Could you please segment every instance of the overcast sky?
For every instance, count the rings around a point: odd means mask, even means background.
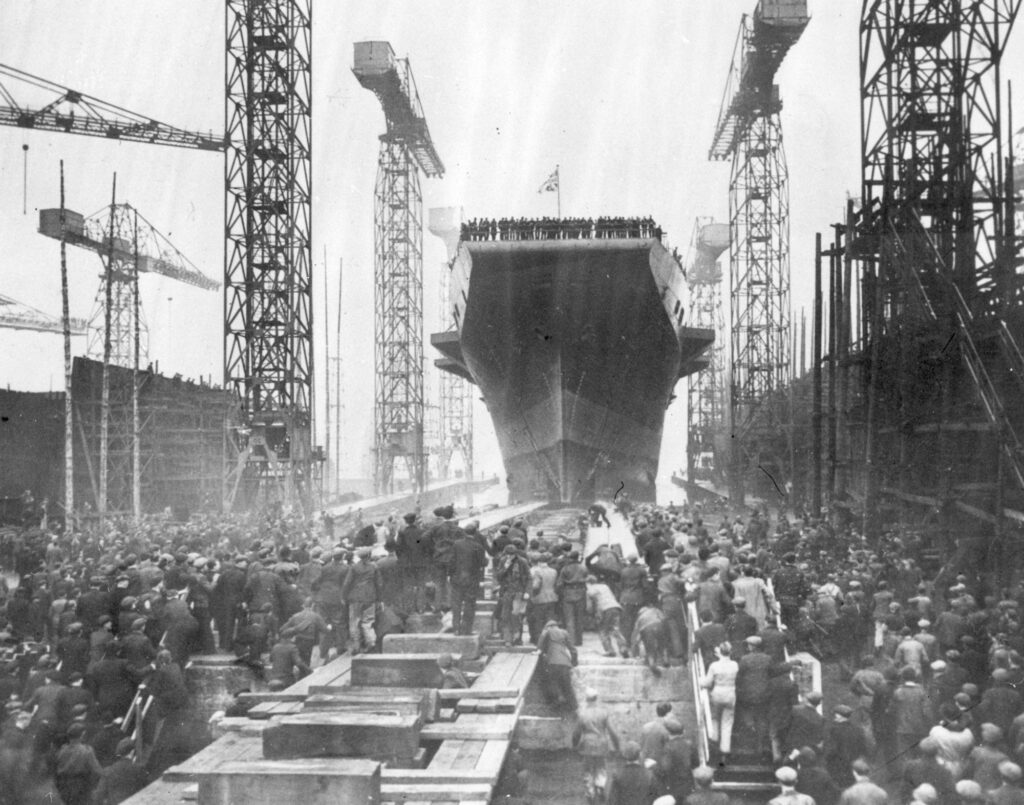
[[[753,9],[755,0],[314,0],[314,255],[317,360],[323,365],[324,251],[328,262],[327,291],[333,336],[340,260],[344,260],[342,366],[346,476],[366,471],[372,435],[373,365],[373,190],[378,142],[385,123],[378,101],[350,74],[353,41],[389,40],[399,56],[409,56],[433,138],[448,171],[442,180],[423,180],[424,207],[461,206],[469,217],[555,215],[555,197],[536,190],[557,164],[561,167],[563,215],[653,215],[683,252],[698,214],[727,220],[728,164],[706,161],[741,15]],[[0,0],[0,61],[171,124],[220,133],[224,126],[224,8],[217,0]],[[0,134],[0,292],[57,315],[60,309],[58,244],[37,234],[37,209],[58,206],[58,159],[65,159],[68,207],[90,215],[109,202],[111,175],[118,172],[118,198],[133,204],[203,271],[220,280],[223,269],[223,156],[216,154],[2,128]],[[779,72],[790,177],[794,321],[810,302],[813,235],[841,217],[847,194],[859,195],[859,114],[857,47],[860,0],[811,0],[812,21]],[[147,275],[140,284],[151,333],[150,356],[165,374],[223,377],[222,296]],[[0,330],[0,382],[20,390],[59,389],[63,383],[60,336]],[[88,317],[98,285],[99,257],[71,249],[71,315]],[[662,474],[685,464],[685,387],[681,384],[665,428]],[[445,257],[441,241],[424,234],[426,330],[438,329],[438,270]],[[482,403],[477,408],[477,469],[501,473],[500,455]],[[1019,29],[1004,63],[1004,78],[1024,86],[1023,33]],[[28,216],[22,216],[23,144],[28,144]]]

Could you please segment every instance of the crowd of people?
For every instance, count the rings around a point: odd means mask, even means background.
[[[872,545],[854,532],[804,518],[771,522],[766,512],[741,517],[721,508],[623,504],[633,543],[623,552],[606,540],[584,552],[565,535],[535,533],[520,519],[483,534],[476,521],[459,523],[451,506],[337,528],[329,519],[196,517],[185,523],[151,517],[139,525],[113,521],[90,533],[58,535],[36,526],[0,530],[0,557],[8,583],[0,587],[4,647],[0,660],[0,769],[11,802],[32,802],[40,790],[56,791],[65,803],[117,803],[192,750],[184,672],[193,653],[231,652],[275,690],[289,686],[316,665],[345,652],[377,651],[388,632],[421,630],[429,615],[460,635],[482,631],[508,646],[531,644],[540,652],[539,678],[548,703],[572,721],[591,801],[723,804],[709,787],[717,773],[748,761],[774,764],[782,793],[775,805],[903,802],[925,805],[1024,805],[1021,772],[1024,748],[1023,586],[1000,590],[965,572],[937,586],[924,575],[920,539],[892,533]],[[589,689],[580,703],[574,674],[585,629],[596,631],[605,656],[639,658],[654,677],[671,667],[694,663],[709,700],[710,767],[700,767],[678,715],[660,711],[635,744],[616,734],[608,710]],[[800,651],[817,656],[831,685],[823,697],[801,679]],[[152,717],[137,742],[130,714],[138,690],[152,698]],[[580,518],[580,531],[610,525],[607,511],[598,503]],[[138,750],[159,723],[163,747],[148,758]],[[466,684],[465,677],[450,660],[442,670],[452,686]],[[495,598],[494,615],[477,614],[476,604],[486,594]],[[606,764],[616,750],[622,762]]]
[[[620,238],[651,238],[662,239],[663,231],[650,217],[636,218],[619,217],[579,218],[552,218],[545,217],[538,219],[474,219],[462,224],[461,239],[474,241],[561,240]]]
[[[939,585],[922,574],[927,560],[921,538],[893,532],[871,544],[854,531],[803,518],[771,522],[760,511],[743,518],[719,509],[642,505],[627,513],[637,552],[624,558],[603,549],[586,559],[588,596],[595,616],[614,608],[618,616],[594,621],[609,654],[621,635],[628,653],[640,653],[654,674],[664,662],[694,661],[708,698],[710,766],[700,767],[678,720],[668,711],[643,728],[661,736],[656,749],[628,747],[601,718],[580,717],[587,792],[591,801],[707,804],[726,795],[711,792],[710,782],[736,765],[772,764],[781,792],[772,805],[883,805],[1004,805],[1024,803],[1024,701],[1018,689],[1024,681],[1024,632],[1021,628],[1024,585],[1002,590],[967,568],[954,569]],[[572,686],[557,665],[572,666],[577,660],[571,614],[563,611],[562,624],[550,623],[540,640],[547,659],[551,700],[584,713],[600,704],[590,701],[581,707],[571,697]],[[820,661],[826,682],[824,695],[807,682],[806,653]],[[616,748],[621,756],[619,773],[608,774],[603,764]],[[680,744],[667,758],[660,747],[671,739]],[[698,615],[692,629],[681,613],[688,607]],[[622,772],[632,793],[623,796]]]

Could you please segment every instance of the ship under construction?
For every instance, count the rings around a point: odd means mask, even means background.
[[[662,242],[661,231],[651,219],[619,219],[492,222],[464,224],[451,264],[456,330],[432,335],[432,343],[443,355],[437,367],[469,379],[480,388],[499,438],[511,498],[570,503],[609,498],[624,492],[635,500],[653,500],[665,414],[678,380],[699,369],[714,332],[687,326],[684,298],[685,277],[680,264]]]

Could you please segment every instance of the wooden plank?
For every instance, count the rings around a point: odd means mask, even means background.
[[[484,669],[471,688],[476,691],[489,688],[505,688],[512,687],[510,681],[526,655],[512,654],[502,652],[496,654]]]
[[[389,786],[382,783],[381,788],[381,801],[408,802],[409,798],[424,799],[431,804],[439,801],[450,800],[457,803],[467,800],[489,800],[493,789],[491,785],[483,783],[460,784],[456,783],[444,784],[436,784],[426,783],[404,786]]]
[[[441,744],[427,768],[441,770],[450,769],[462,746],[463,740],[446,740]]]
[[[516,687],[524,691],[529,684],[536,670],[539,660],[539,655],[534,654],[524,655],[520,664],[510,681],[509,687]]]
[[[445,784],[472,783],[488,783],[493,784],[494,780],[490,779],[489,771],[467,768],[442,770],[438,769],[396,769],[384,768],[382,772],[382,785],[413,785],[427,783]]]
[[[486,741],[468,740],[464,742],[462,747],[452,766],[452,770],[469,770],[474,769],[481,753],[483,752]]]
[[[223,763],[238,760],[258,759],[262,757],[262,738],[235,733],[231,733],[219,739],[184,762],[165,771],[162,779],[172,782],[195,782],[200,774],[207,773]]]
[[[511,741],[493,740],[487,741],[478,759],[475,770],[490,775],[492,784],[496,784],[505,762]]]
[[[481,688],[474,685],[469,688],[438,690],[438,697],[442,702],[457,701],[465,698],[480,699],[517,697],[520,693],[519,689],[511,687],[503,688],[498,687],[492,688]]]
[[[254,704],[303,701],[306,694],[297,692],[291,693],[283,691],[269,692],[271,691],[262,691],[260,692],[249,692],[239,694],[238,698],[243,703],[250,703]]]
[[[473,740],[510,740],[515,727],[516,717],[512,715],[491,715],[467,714],[450,723],[437,722],[433,724],[425,725],[421,731],[421,740],[448,740],[452,739]]]

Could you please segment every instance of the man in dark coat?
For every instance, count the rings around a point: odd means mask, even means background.
[[[633,805],[652,802],[656,793],[656,787],[652,773],[640,763],[640,747],[635,741],[629,741],[622,747],[623,767],[612,775],[607,788],[607,805]]]
[[[1024,710],[1024,703],[1021,696],[1009,683],[1009,672],[1004,668],[998,668],[991,674],[992,686],[987,689],[983,695],[975,719],[975,723],[987,722],[998,726],[1005,736],[1009,734],[1014,718]]]
[[[85,726],[77,722],[69,728],[67,734],[67,742],[57,754],[54,781],[64,805],[88,805],[93,789],[103,773],[91,747],[83,742]]]
[[[140,676],[132,670],[124,659],[117,659],[114,644],[107,645],[104,659],[92,665],[85,676],[84,685],[94,696],[99,714],[103,717],[111,718],[124,716],[132,702]]]
[[[270,603],[274,617],[280,619],[282,598],[285,592],[285,582],[278,574],[273,572],[270,568],[264,566],[258,568],[250,576],[243,590],[243,599],[250,611],[258,611],[266,604]]]
[[[452,631],[457,634],[468,635],[473,633],[476,605],[476,601],[480,594],[480,587],[488,561],[486,552],[478,540],[459,528],[458,535],[448,550],[451,579],[452,617]]]
[[[747,653],[740,659],[736,681],[736,694],[737,718],[748,730],[752,730],[758,752],[762,752],[768,738],[768,712],[770,672],[774,664],[769,656],[761,650],[761,638],[755,635],[747,639]]]
[[[382,584],[380,572],[371,559],[371,548],[361,547],[356,550],[357,562],[351,566],[342,586],[341,594],[347,605],[349,617],[348,622],[349,642],[353,657],[361,650],[372,650],[376,644],[376,635],[373,628],[376,609],[382,599]]]
[[[68,635],[58,641],[56,653],[61,662],[61,669],[66,678],[69,674],[74,673],[85,674],[91,660],[91,645],[89,639],[83,635],[83,624],[75,622],[69,626]]]
[[[321,615],[330,627],[323,635],[320,646],[320,656],[329,660],[329,652],[332,647],[339,653],[345,650],[348,632],[348,621],[347,610],[342,593],[342,588],[350,567],[345,561],[346,551],[340,547],[333,551],[332,562],[325,564],[319,579],[313,585],[314,598]]]
[[[824,745],[825,735],[825,723],[824,716],[816,710],[822,699],[821,694],[816,691],[810,691],[792,708],[789,725],[784,737],[784,753],[788,756],[792,751],[807,747],[819,752]]]
[[[396,552],[399,570],[406,586],[405,596],[409,612],[422,612],[425,605],[425,586],[430,578],[434,560],[434,548],[431,540],[418,522],[415,512],[404,515],[405,524],[399,531],[396,538]]]
[[[109,766],[103,770],[101,779],[93,794],[93,805],[117,805],[144,788],[148,781],[148,776],[143,766],[129,758],[134,745],[130,738],[122,738],[116,748],[117,759]]]
[[[705,666],[715,661],[714,649],[728,638],[725,625],[714,621],[713,613],[708,609],[700,613],[701,624],[694,634],[693,643],[693,649],[700,652]]]
[[[232,651],[235,634],[239,607],[243,599],[247,578],[245,570],[246,563],[243,558],[223,567],[214,585],[211,603],[218,633],[219,647],[224,651]]]
[[[583,621],[587,603],[586,570],[580,562],[578,551],[572,551],[568,554],[567,561],[560,570],[555,584],[561,607],[562,621],[573,640],[575,646],[582,646]]]
[[[816,805],[836,805],[841,794],[840,788],[835,784],[827,771],[820,765],[817,754],[814,749],[806,746],[799,750],[797,761],[798,776],[796,786],[798,792],[810,796],[814,801]]]
[[[734,646],[743,646],[748,637],[758,634],[758,621],[746,611],[747,601],[742,597],[735,597],[733,601],[734,612],[726,620],[725,626],[729,642]]]
[[[825,766],[834,782],[842,789],[846,789],[854,783],[851,765],[855,759],[867,756],[869,748],[863,729],[851,722],[852,708],[846,705],[837,705],[834,711],[834,719],[828,731],[825,750]]]
[[[783,558],[783,566],[776,572],[772,581],[775,598],[779,603],[782,622],[788,626],[795,622],[798,610],[811,591],[811,586],[803,572],[796,567],[796,554],[788,553]]]

